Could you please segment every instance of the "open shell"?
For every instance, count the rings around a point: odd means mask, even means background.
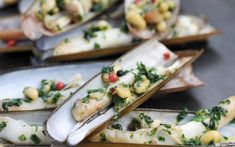
[[[48,120],[45,125],[48,135],[55,140],[59,142],[63,142],[68,139],[68,144],[74,145],[78,143],[84,139],[88,135],[97,128],[101,129],[109,124],[111,119],[116,115],[112,107],[103,113],[98,113],[97,118],[94,118],[88,122],[81,123],[77,123],[74,119],[72,115],[71,110],[77,100],[85,96],[88,89],[93,88],[100,88],[104,86],[99,73],[98,75],[93,78],[85,84],[73,95],[69,99],[56,109]],[[130,69],[135,67],[136,62],[141,62],[149,66],[153,66],[160,65],[166,67],[171,67],[174,63],[178,63],[172,71],[167,77],[166,79],[161,81],[145,94],[140,97],[134,102],[125,109],[120,112],[120,116],[122,116],[135,108],[148,99],[152,95],[161,88],[171,79],[184,67],[195,60],[202,52],[197,52],[194,56],[190,56],[179,58],[173,53],[169,51],[166,47],[161,44],[154,39],[147,42],[121,57],[112,64],[119,64],[125,69]],[[162,59],[163,52],[169,52],[171,58],[166,61]],[[80,125],[85,125],[78,128],[76,127]]]
[[[133,27],[128,23],[127,24],[130,32],[135,36],[142,39],[149,39],[153,37],[155,37],[159,40],[162,40],[167,37],[167,36],[170,32],[172,28],[172,26],[176,23],[178,15],[179,15],[180,5],[180,0],[173,0],[176,6],[175,7],[175,8],[172,13],[172,17],[168,20],[166,21],[167,25],[167,31],[160,33],[155,33],[148,28],[148,27],[142,30],[139,30]],[[125,0],[125,13],[127,14],[129,6],[134,3],[134,0]]]
[[[132,39],[129,43],[124,42],[120,45],[113,47],[111,43],[110,47],[104,48],[95,49],[91,47],[86,50],[82,50],[79,46],[83,36],[84,26],[82,26],[72,32],[49,38],[48,37],[44,37],[36,41],[36,47],[35,51],[40,59],[44,60],[53,61],[67,61],[84,59],[97,58],[107,56],[124,53],[133,48],[141,42],[132,43]],[[207,22],[203,18],[195,16],[187,15],[180,15],[177,22],[180,21],[183,16],[187,20],[191,20],[191,19],[195,20],[194,26],[196,25],[201,30],[195,34],[189,34],[184,36],[178,37],[180,36],[174,37],[175,31],[173,27],[170,34],[163,40],[161,42],[166,45],[179,45],[184,44],[189,42],[206,40],[213,35],[219,34],[221,32],[213,27]],[[111,20],[103,18],[108,22],[115,28],[121,27],[114,24],[121,24],[123,17],[121,20],[117,18]],[[56,49],[59,49],[67,53],[65,54],[53,55]],[[91,22],[91,24],[96,24],[96,22]],[[65,42],[65,39],[70,40],[67,42]],[[134,36],[132,35],[129,37],[131,38]],[[88,43],[84,43],[85,46]],[[189,23],[188,24],[186,28],[188,27]],[[178,30],[180,32],[182,31]],[[186,30],[181,30],[184,31]]]
[[[121,0],[114,0],[110,6],[106,9],[101,12],[96,13],[90,12],[86,15],[80,23],[76,23],[72,24],[71,23],[67,26],[61,30],[55,31],[54,32],[47,29],[46,28],[41,21],[37,18],[35,14],[35,10],[38,10],[40,6],[40,0],[36,0],[24,14],[22,17],[22,28],[24,32],[27,37],[33,40],[41,38],[43,35],[50,36],[54,36],[62,33],[72,29],[79,26],[84,23],[92,19],[97,16],[106,11],[120,1]]]

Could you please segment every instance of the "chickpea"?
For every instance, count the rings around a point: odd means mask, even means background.
[[[221,133],[215,130],[210,130],[212,131],[209,131],[202,135],[200,139],[203,144],[208,145],[211,141],[215,141],[213,142],[217,143],[221,142],[222,138],[222,137]]]
[[[149,86],[150,86],[150,80],[148,80],[145,76],[142,81],[139,81],[135,82],[134,87],[134,89],[137,94],[141,94],[147,91]]]
[[[171,18],[172,17],[172,13],[168,11],[163,14],[165,20],[167,20]]]
[[[142,30],[146,28],[146,23],[142,16],[136,12],[132,11],[129,11],[126,17],[127,21],[132,25],[138,29]]]
[[[50,85],[46,84],[48,85],[46,85],[43,87],[43,91],[44,93],[48,93],[51,89]]]
[[[54,0],[42,0],[41,3],[41,8],[43,13],[47,13],[52,10],[52,9],[56,7],[56,1]]]
[[[156,30],[161,33],[164,32],[166,32],[167,28],[167,23],[164,21],[162,21],[156,25]]]
[[[102,73],[102,78],[105,83],[109,83],[110,82],[109,78],[109,74],[108,73],[104,73],[103,75]]]
[[[123,84],[121,84],[117,86],[116,91],[118,96],[124,99],[132,97],[131,96],[130,88],[127,86]]]
[[[154,24],[159,22],[163,20],[163,18],[161,14],[160,15],[159,11],[155,10],[156,11],[151,11],[145,14],[144,19],[145,19],[147,23],[153,23]]]
[[[160,5],[160,11],[163,13],[167,11],[168,11],[169,7],[167,3],[166,2],[162,2]]]
[[[25,87],[23,91],[24,95],[28,98],[33,99],[31,100],[36,100],[39,96],[38,90],[36,88],[30,87]]]
[[[52,31],[59,32],[57,31],[62,31],[64,27],[66,27],[71,21],[71,19],[67,16],[59,15],[49,16],[51,15],[46,15],[44,21],[45,26],[50,30]]]
[[[173,10],[176,6],[174,2],[172,1],[168,1],[169,10]]]

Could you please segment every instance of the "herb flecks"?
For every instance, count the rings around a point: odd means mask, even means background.
[[[100,138],[101,140],[99,141],[103,142],[107,142],[107,139],[105,133],[100,133]]]
[[[184,108],[178,115],[176,119],[177,123],[179,123],[188,115],[188,111],[189,112],[187,108]]]
[[[122,125],[118,123],[114,124],[112,124],[111,127],[112,129],[123,130]]]
[[[35,134],[33,134],[30,136],[30,140],[35,144],[40,144],[41,143],[41,139]]]
[[[0,124],[0,132],[7,126],[7,122],[6,121],[2,121]]]
[[[19,141],[23,142],[27,140],[26,136],[23,134],[22,134],[18,137]]]
[[[21,103],[25,100],[18,98],[20,99],[4,99],[2,103],[2,107],[4,111],[8,111],[9,109],[9,107],[13,107],[14,106],[18,107],[24,103]]]

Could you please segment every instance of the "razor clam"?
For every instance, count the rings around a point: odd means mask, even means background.
[[[176,23],[180,8],[180,0],[173,0],[171,1],[172,7],[171,9],[170,7],[169,0],[154,1],[148,0],[143,1],[125,0],[125,13],[128,27],[130,32],[135,36],[142,39],[148,39],[153,37],[154,36],[160,40],[161,40],[165,39],[170,32],[171,31],[171,27]],[[171,10],[169,18],[165,18],[163,12],[159,12],[162,10],[161,9],[168,12],[168,10],[172,9]],[[164,4],[164,10],[160,6]],[[138,25],[142,24],[142,26],[135,26],[134,24]],[[142,13],[146,13],[145,16],[142,16]],[[154,25],[153,29],[149,26]]]
[[[42,80],[40,89],[36,89],[32,87],[25,87],[24,92],[25,98],[20,98],[16,99],[12,98],[1,99],[0,102],[0,112],[17,111],[27,111],[34,110],[51,109],[55,108],[61,103],[65,100],[76,90],[82,85],[81,75],[78,72],[73,78],[66,86],[59,90],[53,90],[55,86],[55,81],[51,80]],[[31,89],[31,92],[29,92],[25,93],[26,89]],[[34,96],[29,96],[32,95]]]
[[[38,125],[30,125],[20,120],[16,120],[9,117],[0,117],[0,138],[11,142],[13,143],[22,144],[26,144],[30,145],[34,144],[41,145],[47,145],[51,143],[51,142],[44,132],[43,129],[43,127]],[[14,134],[11,134],[12,133]]]
[[[125,143],[144,144],[165,145],[209,145],[202,139],[206,137],[209,141],[209,136],[205,136],[206,133],[212,130],[218,130],[227,137],[232,138],[235,136],[234,127],[234,124],[231,124],[233,127],[229,127],[233,133],[226,133],[222,130],[235,118],[235,96],[232,96],[220,102],[218,106],[214,107],[210,110],[204,109],[198,111],[195,116],[191,116],[187,121],[184,120],[183,124],[177,124],[176,120],[176,116],[174,121],[166,122],[160,118],[165,116],[160,113],[156,115],[151,111],[143,111],[138,113],[132,112],[129,117],[127,116],[115,123],[120,124],[119,127],[125,130],[112,129],[112,126],[111,126],[88,140],[96,142],[105,141],[113,143]],[[128,126],[130,127],[131,123],[131,119],[134,115],[135,125],[139,127],[136,131],[132,131],[128,130]],[[221,143],[228,142],[227,139],[223,139],[221,134],[219,141],[218,139],[215,143],[219,146]],[[189,140],[195,140],[194,144],[193,143],[189,144]],[[172,120],[172,116],[166,116],[164,117],[170,117]],[[139,122],[139,126],[135,123]]]
[[[27,37],[33,40],[40,39],[43,35],[50,36],[54,36],[72,29],[92,19],[107,10],[114,5],[120,1],[118,0],[112,0],[108,3],[107,0],[103,0],[96,3],[90,0],[83,0],[57,1],[53,0],[45,1],[36,0],[31,6],[24,14],[22,18],[22,26],[23,30]],[[54,15],[47,15],[52,12]]]
[[[164,136],[159,137],[150,136],[146,135],[154,132],[155,128],[161,128],[158,126],[173,126],[178,125],[176,126],[181,127],[184,125],[189,123],[200,115],[202,111],[207,110],[205,109],[200,110],[195,113],[188,112],[188,114],[184,116],[180,123],[178,123],[177,119],[181,112],[177,111],[169,110],[160,110],[154,109],[138,108],[121,118],[113,124],[108,127],[100,132],[96,135],[87,139],[91,141],[96,142],[101,146],[104,141],[112,143],[131,143],[138,144],[136,143],[143,144],[150,143],[152,144],[156,142],[151,142],[151,139],[157,140],[157,144],[166,145],[171,145]],[[22,124],[26,124],[24,121],[28,118],[22,118],[19,116],[22,120],[17,120],[17,118],[12,119],[4,116],[0,118],[0,123],[6,120],[10,120],[10,123],[7,123],[7,127],[14,128],[14,130],[19,130],[16,132],[20,135],[15,135],[13,131],[9,131],[6,133],[0,132],[0,139],[8,140],[15,144],[22,144],[22,143],[17,136],[22,136],[25,132],[29,132],[27,127],[22,127],[21,123]],[[233,121],[229,124],[224,124],[224,126],[220,126],[219,132],[225,137],[221,141],[224,145],[228,145],[235,141],[235,125]],[[43,138],[40,138],[42,144],[50,145],[51,143],[47,138],[43,136]],[[234,97],[231,97],[222,101],[219,105],[220,107],[222,102],[224,105],[228,105],[228,100],[234,101]],[[38,120],[40,121],[37,125],[33,125],[34,127],[36,126],[39,128],[37,132],[43,131],[41,125],[40,125],[44,118]],[[229,106],[229,111],[227,112],[231,112],[233,108]],[[30,142],[24,142],[24,145],[31,144]],[[86,144],[90,145],[88,141],[82,144]],[[46,119],[49,115],[44,114]],[[2,131],[4,131],[5,127],[2,127]],[[155,132],[159,136],[159,131]],[[9,116],[14,118],[14,115]],[[136,131],[131,130],[136,128]],[[135,126],[130,124],[137,124]],[[232,113],[228,113],[229,116]],[[191,129],[188,125],[188,129]],[[144,134],[140,134],[141,131]],[[62,146],[66,146],[64,143]],[[225,118],[223,117],[221,120]]]
[[[93,131],[93,130],[109,120],[117,114],[112,108],[105,112],[97,118],[91,118],[90,122],[86,121],[82,122],[76,122],[73,117],[71,111],[76,101],[81,98],[86,96],[88,89],[93,88],[100,88],[105,86],[101,79],[101,75],[99,74],[93,78],[82,87],[69,99],[60,106],[54,112],[48,120],[45,125],[47,132],[53,139],[57,141],[62,142],[66,141],[68,136],[68,144],[77,144]],[[137,62],[141,62],[149,66],[161,66],[167,69],[173,73],[168,73],[171,75],[164,80],[160,81],[159,89],[169,80],[182,68],[197,58],[200,55],[198,54],[195,56],[190,56],[183,58],[183,57],[179,59],[175,54],[170,51],[163,45],[159,43],[156,39],[153,39],[141,45],[132,51],[123,56],[115,61],[113,65],[119,64],[125,69],[129,69],[134,68]],[[140,104],[144,102],[149,97],[140,97],[142,98],[140,103],[132,103],[132,109],[128,106],[129,110],[125,109],[128,111],[132,110]],[[164,60],[162,55],[166,52],[168,52],[170,56],[169,60]],[[146,94],[149,96],[153,94],[154,90],[153,90]],[[174,66],[176,68],[169,69]],[[63,128],[59,127],[63,125]]]

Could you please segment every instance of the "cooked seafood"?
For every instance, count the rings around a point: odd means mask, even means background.
[[[53,50],[53,54],[50,56],[57,56],[70,54],[81,53],[86,51],[106,49],[111,49],[120,47],[133,46],[142,42],[144,40],[134,37],[128,30],[125,25],[114,26],[110,21],[101,20],[90,24],[92,25],[83,31],[85,32],[75,37],[67,37],[60,42]],[[181,15],[177,18],[177,22],[175,26],[171,28],[170,33],[163,41],[172,39],[198,35],[211,33],[216,30],[202,18],[194,16],[188,15]]]
[[[39,38],[43,35],[52,36],[73,28],[78,25],[93,18],[95,16],[101,13],[106,10],[117,2],[117,0],[95,0],[97,1],[91,0],[47,0],[41,1],[39,0],[32,4],[31,8],[27,11],[23,17],[22,27],[26,36],[33,40]]]
[[[42,126],[36,125],[30,125],[20,120],[15,120],[11,118],[7,117],[0,117],[0,138],[11,142],[15,144],[34,144],[39,145],[39,144],[43,145],[47,145],[51,143],[51,142],[45,133]]]
[[[115,111],[119,112],[120,111],[135,100],[138,96],[144,93],[162,80],[164,80],[167,75],[167,72],[171,72],[170,68],[171,69],[176,69],[179,64],[178,62],[171,67],[165,68],[164,66],[160,66],[148,67],[142,63],[137,63],[137,68],[129,69],[122,69],[120,65],[116,65],[109,67],[104,67],[102,70],[102,76],[103,82],[107,84],[104,88],[98,89],[93,89],[88,91],[88,95],[84,98],[77,101],[72,110],[73,116],[77,121],[81,121],[95,113],[98,110],[103,109],[107,106],[112,102],[114,103],[114,107]]]
[[[176,22],[176,18],[179,12],[180,2],[179,0],[158,0],[154,1],[150,0],[126,0],[125,2],[125,6],[126,20],[128,24],[129,31],[134,35],[138,37],[143,39],[147,39],[151,38],[155,36],[160,40],[164,39],[168,34],[171,29],[171,26]]]
[[[41,85],[39,89],[32,87],[25,87],[23,91],[25,98],[9,99],[10,98],[0,100],[0,111],[23,111],[32,110],[49,109],[54,108],[56,107],[66,99],[82,84],[81,76],[82,75],[79,74],[75,75],[75,76],[72,81],[65,85],[63,82],[52,80],[43,80],[41,81]]]
[[[235,96],[231,96],[223,101],[217,106],[212,108],[211,110],[207,109],[203,109],[198,111],[192,118],[192,120],[181,125],[177,124],[167,124],[160,121],[162,120],[154,120],[149,116],[147,114],[141,113],[135,118],[132,121],[127,130],[122,130],[122,125],[117,123],[113,125],[109,128],[104,130],[98,134],[90,138],[89,140],[97,142],[104,141],[115,143],[128,143],[145,144],[176,145],[207,145],[214,144],[219,145],[224,142],[228,142],[228,138],[222,136],[218,129],[223,127],[228,124],[235,119]],[[179,121],[178,117],[182,117],[180,120],[185,118],[187,114],[179,113],[177,120]],[[230,139],[234,138],[230,135]]]
[[[83,36],[79,36],[74,38],[67,38],[62,41],[54,50],[53,52],[53,56],[63,55],[68,54],[76,53],[80,52],[87,51],[94,49],[101,49],[110,48],[128,45],[132,43],[133,39],[134,39],[132,35],[129,34],[123,30],[119,28],[113,28],[111,24],[106,21],[102,20],[101,20],[87,28],[84,32]]]

